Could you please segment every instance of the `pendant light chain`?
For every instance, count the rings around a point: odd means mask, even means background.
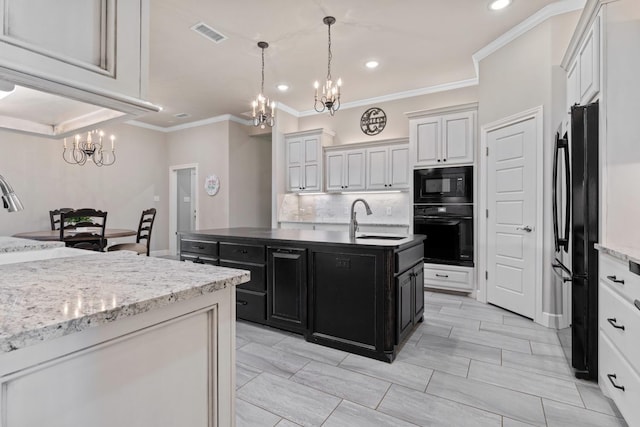
[[[330,80],[332,79],[331,72],[332,51],[331,50],[331,24],[328,24],[328,64],[327,79]]]
[[[264,70],[265,66],[264,55],[264,47],[262,47],[262,63],[261,82],[261,89],[260,93],[263,95],[264,95]]]

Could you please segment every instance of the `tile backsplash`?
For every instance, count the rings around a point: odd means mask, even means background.
[[[333,194],[301,195],[290,193],[284,195],[278,213],[278,221],[283,222],[348,223],[351,205],[357,198],[364,198],[368,203],[373,213],[367,216],[363,205],[359,203],[356,207],[358,221],[363,224],[370,223],[408,225],[410,220],[410,211],[412,204],[409,192],[394,193],[383,193]]]

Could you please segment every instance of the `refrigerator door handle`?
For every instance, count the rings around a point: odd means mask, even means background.
[[[565,208],[565,221],[564,236],[559,242],[564,248],[566,253],[568,251],[569,241],[570,222],[571,212],[571,179],[570,168],[569,153],[568,138],[566,133],[561,140],[561,146],[564,150],[565,170]]]
[[[560,251],[559,239],[558,214],[557,191],[558,171],[559,142],[559,133],[556,133],[555,139],[554,154],[553,172],[552,181],[552,205],[553,225],[554,239],[555,253]]]

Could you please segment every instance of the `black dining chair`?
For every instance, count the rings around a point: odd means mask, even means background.
[[[73,208],[59,208],[61,209],[50,210],[49,213],[51,226],[51,230],[59,230],[60,228],[60,216],[61,212],[68,212],[73,210]]]
[[[136,239],[136,243],[125,243],[113,245],[107,248],[108,251],[115,251],[124,250],[135,251],[140,255],[145,254],[149,257],[150,249],[150,241],[152,229],[156,214],[156,208],[151,208],[143,211],[141,215]],[[144,243],[140,242],[144,239]]]
[[[60,213],[60,240],[64,242],[67,247],[97,251],[103,252],[107,242],[104,236],[106,226],[107,212],[102,211],[89,208],[84,208]]]

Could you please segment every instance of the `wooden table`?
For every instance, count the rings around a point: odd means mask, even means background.
[[[13,237],[23,238],[42,241],[60,241],[60,230],[43,230],[41,231],[35,231],[18,233],[13,235]],[[104,237],[107,239],[123,237],[133,236],[137,235],[137,231],[128,229],[124,229],[106,228]]]

